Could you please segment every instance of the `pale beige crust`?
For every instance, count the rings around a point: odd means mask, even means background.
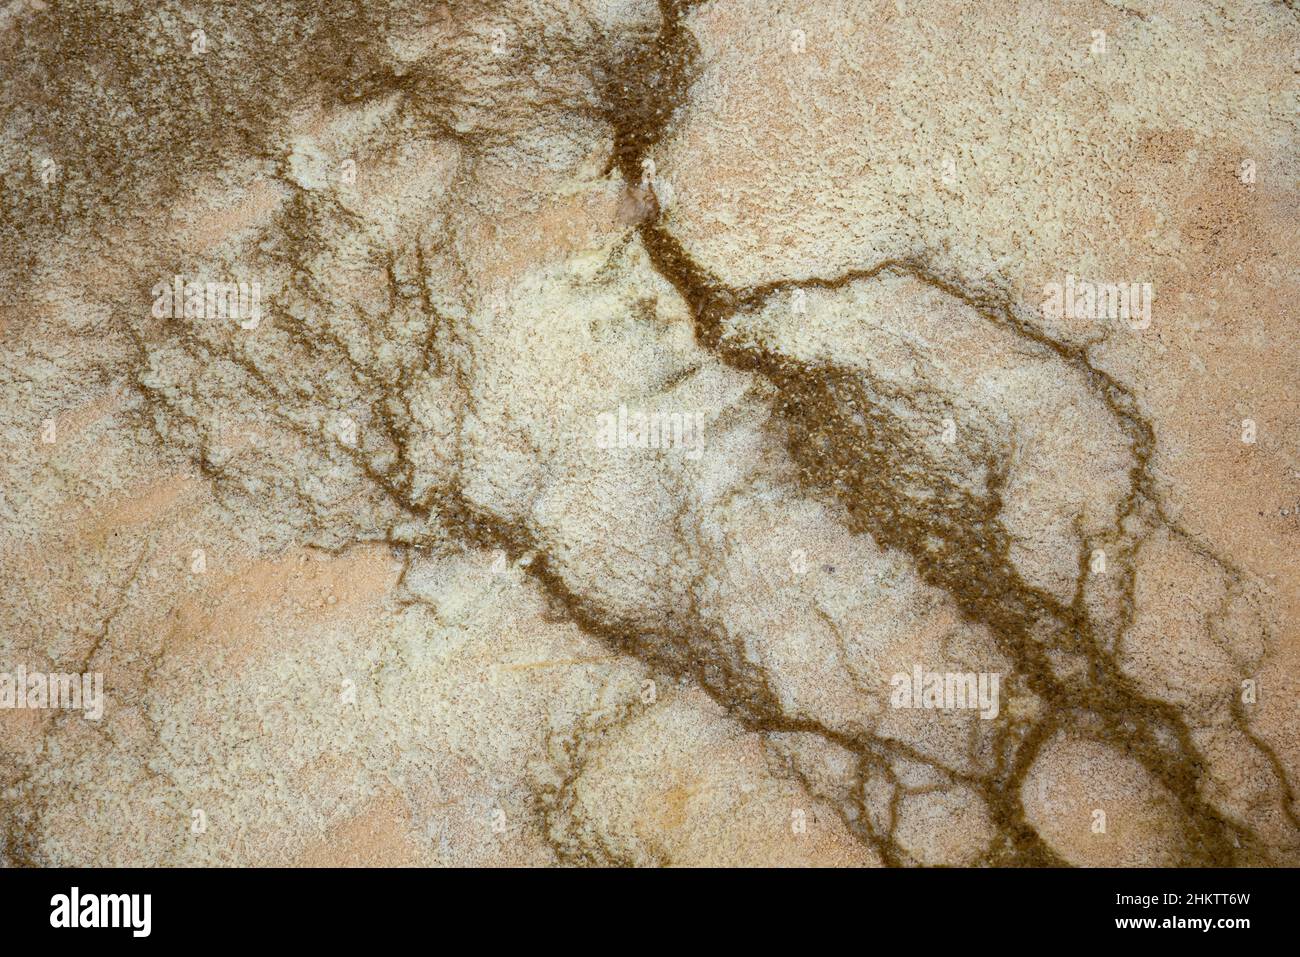
[[[103,720],[66,710],[0,708],[0,860],[19,865],[1244,865],[1300,862],[1299,586],[1291,562],[1300,531],[1297,377],[1296,12],[1283,2],[1016,3],[607,0],[334,4],[302,1],[200,15],[173,1],[112,15],[27,1],[0,10],[1,284],[0,669],[103,674]],[[156,316],[154,286],[174,277],[261,284],[261,322]],[[1150,325],[1044,312],[1044,288],[1067,277],[1152,285]],[[898,707],[894,677],[914,671],[999,676],[998,713]],[[699,416],[698,448],[603,448],[601,423],[621,409]]]

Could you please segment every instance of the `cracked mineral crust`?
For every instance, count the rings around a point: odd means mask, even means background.
[[[1300,586],[1293,568],[1300,527],[1296,84],[1300,21],[1287,2],[899,0],[568,0],[210,3],[15,2],[0,8],[0,385],[0,862],[12,865],[1295,865],[1300,862]]]

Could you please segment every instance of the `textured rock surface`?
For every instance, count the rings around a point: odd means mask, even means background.
[[[6,455],[0,468],[0,670],[104,675],[104,718],[53,708],[0,708],[0,856],[14,864],[1293,864],[1300,862],[1297,538],[1296,327],[1296,13],[1284,3],[1108,3],[394,2],[371,4],[10,4],[0,15],[0,176],[0,373]],[[1151,285],[1150,320],[1043,309],[1045,288],[1071,278]],[[159,311],[157,287],[187,280],[258,283],[256,319]],[[903,707],[896,675],[994,676],[992,707]]]

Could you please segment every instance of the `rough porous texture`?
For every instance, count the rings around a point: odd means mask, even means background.
[[[0,516],[0,673],[102,674],[104,711],[0,705],[0,860],[8,864],[1293,865],[1300,863],[1300,633],[1297,359],[1300,15],[1285,2],[897,0],[569,0],[204,3],[17,0],[0,9],[0,385]],[[171,297],[174,282],[246,284],[257,306],[233,316]],[[931,675],[970,679],[979,701],[919,700]]]

